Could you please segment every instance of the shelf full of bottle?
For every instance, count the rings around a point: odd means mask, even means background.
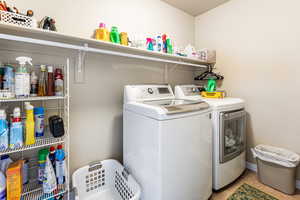
[[[65,143],[65,139],[68,134],[67,123],[64,122],[67,117],[64,106],[64,100],[54,100],[52,101],[17,102],[11,103],[1,103],[0,112],[0,155],[2,155],[25,151],[59,143]]]
[[[28,57],[21,56],[16,58],[16,61],[2,64],[0,67],[0,102],[23,101],[47,100],[50,99],[60,99],[64,98],[65,79],[65,75],[67,71],[65,66],[56,66],[43,64],[35,65],[33,63],[32,58]]]
[[[63,145],[61,144],[40,148],[21,154],[17,153],[9,155],[5,155],[1,156],[0,169],[0,192],[6,191],[5,195],[6,199],[38,200],[57,199],[62,199],[62,197],[68,189],[68,171],[67,167],[68,157]]]

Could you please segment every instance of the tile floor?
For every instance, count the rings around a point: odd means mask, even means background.
[[[259,182],[257,178],[256,173],[250,171],[246,171],[238,180],[229,186],[222,190],[214,193],[211,198],[210,200],[227,200],[228,197],[233,193],[234,193],[237,188],[244,183],[246,183],[260,190],[277,198],[280,200],[300,200],[300,191],[296,191],[298,192],[296,194],[292,196],[286,195],[276,190],[264,185]]]

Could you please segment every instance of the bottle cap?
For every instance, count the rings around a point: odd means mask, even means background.
[[[24,103],[25,105],[25,109],[28,110],[33,110],[34,108],[35,107],[31,105],[30,102],[26,102]]]
[[[99,26],[101,28],[106,28],[106,27],[105,23],[100,23]]]
[[[18,57],[17,56],[16,61],[18,61],[20,65],[25,65],[26,63],[30,63],[28,64],[32,65],[32,58],[28,57]]]
[[[43,149],[39,151],[38,156],[39,161],[45,161],[49,153],[49,150],[47,149]]]
[[[44,107],[36,107],[34,108],[34,112],[35,116],[37,114],[44,114],[45,112],[45,111]]]
[[[15,118],[19,118],[21,116],[21,112],[19,107],[15,107],[13,111],[13,117]]]
[[[50,147],[50,152],[54,152],[55,151],[55,147],[53,146]]]
[[[46,65],[40,65],[41,71],[44,72],[46,71]]]
[[[57,148],[58,149],[62,149],[62,145],[58,145]]]
[[[53,66],[48,66],[47,68],[49,73],[53,73]]]

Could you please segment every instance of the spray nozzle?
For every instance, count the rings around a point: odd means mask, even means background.
[[[20,65],[25,65],[27,63],[31,65],[32,67],[32,58],[28,57],[18,57],[17,56],[16,61],[18,61]]]

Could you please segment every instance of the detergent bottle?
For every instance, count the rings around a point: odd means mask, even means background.
[[[31,145],[35,143],[35,133],[34,126],[35,128],[34,115],[34,111],[33,113],[34,107],[29,103],[31,102],[25,102],[26,115],[25,130],[25,144],[27,145]]]
[[[100,23],[99,27],[100,28],[96,29],[95,34],[95,39],[100,40],[106,41],[110,41],[110,35],[108,30],[107,29],[105,24],[104,23]]]
[[[19,65],[15,74],[15,93],[17,98],[20,98],[29,97],[30,93],[30,75],[28,71],[28,67],[25,65],[30,64],[32,67],[32,62],[31,64],[32,58],[28,57],[17,57],[16,60],[18,61]]]
[[[62,150],[62,145],[58,145],[55,155],[56,164],[55,162],[56,171],[57,183],[57,184],[61,184],[60,185],[65,183],[65,167],[66,169],[65,162],[65,153],[63,149]]]
[[[120,44],[120,36],[118,30],[118,28],[114,26],[113,26],[111,30],[110,37],[110,41],[114,43]]]
[[[9,132],[8,123],[6,119],[6,114],[5,110],[1,109],[0,112],[0,150],[3,151],[7,149],[8,147],[9,136]]]

